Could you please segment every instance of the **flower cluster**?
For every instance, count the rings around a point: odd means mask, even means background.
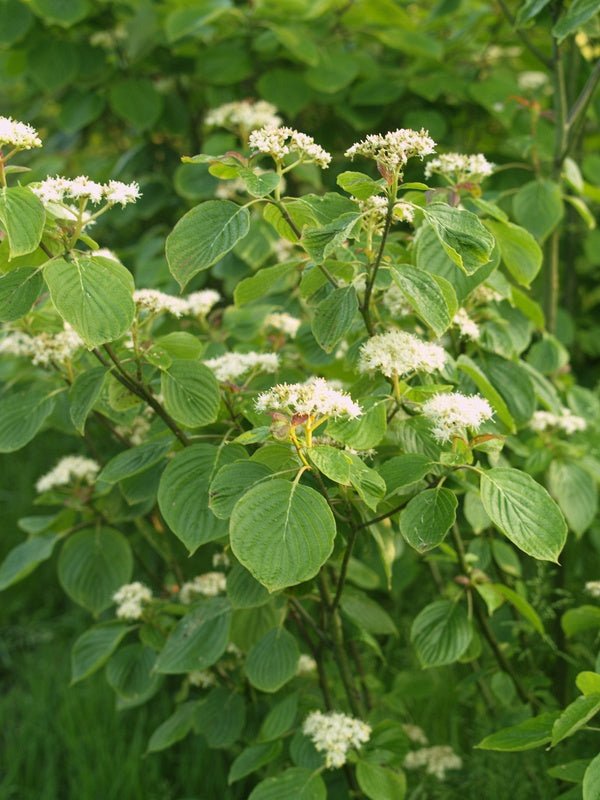
[[[28,150],[34,148],[38,148],[42,146],[42,142],[38,135],[37,131],[31,126],[25,123],[14,120],[10,117],[0,116],[0,146],[7,145],[17,150]]]
[[[468,182],[473,183],[479,183],[493,173],[495,165],[487,160],[483,153],[468,155],[457,153],[446,153],[432,159],[425,167],[425,178],[429,178],[434,174],[438,174],[448,178],[455,184]]]
[[[206,125],[210,127],[223,127],[236,132],[246,132],[265,127],[277,127],[281,125],[282,120],[277,114],[277,107],[264,100],[254,101],[247,99],[239,101],[227,103],[209,111],[205,118]]]
[[[271,156],[277,161],[282,161],[289,153],[295,153],[302,162],[312,162],[323,168],[327,168],[331,160],[331,155],[316,143],[312,137],[288,127],[274,127],[268,126],[252,132],[249,138],[249,144],[252,149]]]
[[[436,394],[424,403],[422,407],[422,413],[432,422],[432,432],[435,438],[442,443],[464,435],[467,429],[475,431],[486,421],[492,418],[493,411],[488,401],[478,395],[467,396],[458,392]]]
[[[521,91],[528,91],[535,92],[545,87],[549,82],[549,77],[545,72],[539,71],[525,71],[518,74],[517,78],[518,86]]]
[[[195,292],[184,298],[168,294],[158,290],[150,289],[137,289],[132,296],[139,309],[146,311],[151,315],[162,313],[169,313],[176,317],[184,315],[191,315],[203,318],[220,299],[219,293],[213,290],[206,290]]]
[[[207,670],[197,670],[189,673],[188,676],[188,681],[191,686],[193,686],[204,689],[209,688],[216,685],[216,679],[213,673]]]
[[[470,301],[476,304],[486,304],[492,302],[500,302],[504,299],[502,295],[491,287],[481,284],[472,291],[469,297]]]
[[[600,598],[600,581],[589,581],[585,583],[585,591],[592,597],[596,598]]]
[[[152,414],[153,410],[149,408],[141,415],[135,416],[131,422],[126,425],[119,425],[115,426],[115,432],[127,439],[130,445],[135,446],[142,444],[145,440],[151,426],[147,416],[151,416],[151,414],[147,414],[148,409]]]
[[[425,771],[441,780],[445,779],[447,770],[456,770],[462,768],[462,760],[453,750],[450,746],[433,746],[409,752],[406,756],[404,762],[404,767],[408,769],[414,769],[425,767]]]
[[[208,572],[201,575],[197,576],[192,580],[183,584],[179,592],[179,598],[182,603],[186,605],[192,603],[197,596],[210,597],[214,597],[225,591],[226,587],[226,576],[221,572]]]
[[[77,351],[84,346],[84,342],[79,336],[66,322],[63,331],[53,334],[45,332],[32,336],[20,331],[13,331],[6,335],[0,342],[0,353],[22,357],[30,358],[33,364],[37,366],[47,367],[66,363],[72,359]]]
[[[435,152],[436,144],[427,131],[423,129],[417,131],[410,129],[399,129],[383,134],[372,134],[367,136],[365,140],[355,143],[345,152],[345,156],[353,160],[357,155],[374,160],[383,168],[396,173],[403,168],[410,158],[417,157],[422,158]]]
[[[425,733],[421,727],[416,725],[407,723],[402,725],[402,728],[408,739],[415,744],[426,745],[428,744],[428,739]]]
[[[152,600],[152,593],[150,589],[142,583],[137,581],[121,586],[113,596],[113,600],[117,605],[116,616],[120,619],[133,621],[141,618],[143,611],[143,606]]]
[[[469,316],[464,308],[459,308],[452,320],[453,324],[458,328],[460,336],[475,341],[479,339],[481,334],[479,326]]]
[[[220,383],[232,383],[242,376],[253,370],[270,373],[276,372],[279,367],[279,357],[276,353],[263,354],[255,352],[242,353],[232,352],[202,362],[211,369]]]
[[[537,432],[542,432],[550,429],[560,430],[569,436],[579,431],[584,431],[587,426],[586,420],[579,416],[574,414],[567,408],[562,408],[559,414],[546,411],[536,411],[533,416],[530,422],[530,427]]]
[[[289,314],[281,312],[275,312],[268,315],[265,320],[265,326],[281,332],[290,337],[294,339],[301,324],[301,320]]]
[[[318,751],[325,753],[326,768],[341,768],[346,762],[347,754],[350,749],[357,749],[369,740],[371,733],[371,727],[362,721],[338,712],[323,713],[319,711],[309,713],[303,724],[303,733],[310,738]]]
[[[36,483],[36,492],[41,493],[46,492],[58,487],[67,485],[74,481],[91,485],[94,483],[100,467],[96,461],[82,456],[75,455],[63,457],[52,470],[40,477]]]
[[[188,313],[194,316],[201,317],[205,317],[221,298],[220,294],[216,291],[212,289],[207,289],[194,292],[187,296]]]
[[[314,658],[306,654],[301,654],[298,661],[297,672],[297,676],[302,676],[309,675],[315,672],[317,666],[316,662]]]
[[[124,206],[134,202],[141,197],[139,186],[136,182],[128,183],[112,180],[105,184],[98,183],[85,176],[79,176],[73,179],[69,179],[59,176],[47,178],[43,181],[29,186],[43,203],[63,203],[67,200],[87,201],[97,204],[104,201],[111,205],[118,203]]]
[[[362,410],[359,404],[352,400],[350,395],[335,388],[323,378],[313,378],[304,383],[288,384],[279,384],[260,394],[256,401],[256,409],[261,412],[281,413],[291,416],[307,417],[318,416],[332,417],[345,416],[356,418],[362,414]]]
[[[357,201],[364,220],[367,225],[373,226],[376,232],[382,232],[387,217],[388,209],[388,198],[382,195],[374,195],[367,199]],[[412,222],[414,218],[414,209],[412,205],[403,201],[396,201],[393,208],[392,215],[392,222]]]
[[[396,330],[374,336],[362,345],[360,352],[359,369],[364,372],[377,370],[387,377],[404,376],[414,372],[420,371],[429,373],[434,371],[443,369],[446,361],[446,352],[438,345],[423,341],[412,334],[399,330]]]
[[[382,304],[388,311],[393,318],[401,318],[413,313],[413,310],[400,288],[394,283],[384,292],[381,298]]]

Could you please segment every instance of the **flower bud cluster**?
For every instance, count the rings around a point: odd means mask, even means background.
[[[36,130],[31,126],[25,123],[14,120],[10,117],[0,116],[0,147],[6,145],[17,150],[28,150],[34,148],[38,148],[42,146],[42,142]]]
[[[287,384],[279,384],[260,394],[256,401],[256,409],[261,412],[281,413],[291,416],[329,416],[333,417],[344,416],[355,418],[361,416],[362,410],[359,404],[352,400],[350,395],[333,387],[329,382],[322,378],[312,378],[305,383]]]
[[[40,477],[36,483],[36,491],[39,493],[47,492],[55,488],[67,485],[73,482],[85,483],[89,485],[93,484],[100,469],[99,464],[93,460],[82,456],[74,455],[62,457],[52,470]]]
[[[332,769],[341,767],[346,763],[348,750],[360,748],[362,744],[368,742],[371,734],[371,727],[362,721],[339,712],[333,712],[323,713],[319,711],[314,711],[308,715],[303,724],[303,733],[310,738],[318,751],[325,753],[325,763],[327,768]]]
[[[331,155],[316,143],[312,137],[288,127],[272,127],[268,126],[252,132],[249,138],[249,144],[252,149],[271,156],[279,162],[291,153],[295,153],[302,162],[314,163],[323,168],[327,168],[331,161]]]
[[[421,408],[422,413],[432,422],[432,432],[435,438],[441,443],[451,441],[454,437],[463,436],[466,430],[476,431],[484,422],[492,418],[494,412],[487,400],[478,395],[465,395],[458,392],[451,393],[438,393],[425,402]]]
[[[279,357],[276,353],[263,354],[255,352],[242,353],[232,352],[202,362],[211,369],[220,383],[232,383],[242,376],[253,370],[269,373],[277,372],[279,365]]]
[[[361,212],[366,223],[372,225],[377,233],[382,231],[386,221],[388,210],[388,198],[382,195],[375,195],[365,200],[357,200]],[[414,209],[411,204],[403,201],[396,201],[393,208],[391,222],[412,222],[414,218]]]
[[[464,308],[459,308],[453,318],[452,322],[458,329],[460,336],[475,341],[479,339],[481,334],[479,326],[469,316]]]
[[[424,372],[429,373],[443,369],[446,362],[446,354],[443,348],[438,345],[423,341],[414,335],[404,331],[395,330],[374,336],[362,345],[360,352],[359,368],[361,372],[379,371],[387,377],[400,377],[415,372]]]
[[[136,581],[122,586],[113,596],[113,600],[117,605],[116,616],[120,619],[132,621],[140,619],[142,615],[144,605],[152,600],[152,593],[150,589],[142,583]]]

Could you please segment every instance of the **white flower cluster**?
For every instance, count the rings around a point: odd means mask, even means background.
[[[596,598],[600,598],[600,581],[590,581],[585,583],[585,591],[592,597]]]
[[[297,671],[297,675],[300,676],[310,675],[316,671],[317,665],[315,659],[310,656],[306,654],[301,654],[298,661]]]
[[[569,436],[579,431],[583,431],[588,427],[585,419],[572,413],[568,408],[562,408],[559,414],[555,414],[547,411],[536,411],[533,416],[530,422],[530,427],[537,432],[542,432],[550,429],[554,429],[562,431]]]
[[[421,727],[416,725],[407,723],[402,725],[402,728],[408,739],[415,744],[426,745],[428,744],[428,739],[425,733]]]
[[[190,685],[205,689],[216,685],[216,679],[213,673],[207,670],[197,670],[189,673],[188,676],[188,681]]]
[[[226,576],[221,572],[208,572],[195,577],[192,581],[186,582],[182,585],[179,594],[180,601],[184,604],[190,604],[194,600],[196,596],[214,597],[225,591],[226,587]]]
[[[54,488],[67,485],[74,481],[83,482],[90,485],[94,483],[100,467],[96,461],[82,456],[74,455],[76,456],[66,456],[61,459],[52,470],[40,477],[36,483],[36,490],[39,494],[48,491]]]
[[[246,132],[265,127],[277,127],[281,125],[282,120],[277,114],[277,108],[269,102],[262,100],[254,101],[247,99],[239,101],[227,103],[209,111],[205,118],[206,125],[210,127],[223,127],[237,132],[238,130]]]
[[[116,616],[120,619],[133,621],[141,618],[143,611],[143,605],[152,600],[152,593],[150,589],[142,583],[137,581],[121,586],[113,596],[113,600],[117,605]]]
[[[268,126],[252,132],[249,138],[249,145],[253,150],[270,155],[276,160],[280,161],[290,153],[295,153],[302,162],[314,163],[323,168],[327,168],[331,160],[331,155],[316,143],[312,137],[288,127],[274,127]]]
[[[216,291],[212,289],[207,289],[194,292],[187,296],[188,313],[194,316],[201,317],[205,317],[221,298],[220,294]]]
[[[303,733],[310,738],[318,751],[325,753],[326,768],[341,768],[346,762],[347,754],[350,749],[357,749],[369,740],[371,733],[371,727],[362,721],[339,712],[333,712],[323,713],[318,710],[310,713],[303,723]]]
[[[265,327],[272,328],[283,333],[291,338],[295,338],[297,334],[298,330],[302,323],[301,320],[289,314],[282,312],[275,312],[268,315],[265,320]]]
[[[212,565],[214,568],[221,567],[225,569],[229,568],[231,563],[227,552],[223,551],[212,554]]]
[[[549,82],[549,77],[545,72],[537,71],[525,71],[518,74],[517,80],[520,91],[536,91],[546,86]]]
[[[425,129],[418,131],[410,129],[399,129],[383,134],[372,134],[367,136],[365,140],[355,143],[346,151],[345,156],[353,160],[357,156],[373,159],[387,170],[396,171],[403,168],[409,159],[415,157],[423,158],[427,155],[434,153],[436,144]]]
[[[479,339],[481,334],[479,326],[469,316],[464,308],[459,308],[452,320],[453,324],[458,328],[460,336],[475,341]]]
[[[134,202],[141,197],[139,186],[136,182],[128,183],[111,180],[106,185],[91,180],[86,176],[79,176],[73,179],[69,179],[59,176],[47,178],[36,184],[30,184],[29,188],[36,194],[43,203],[64,203],[65,199],[87,201],[97,204],[104,200],[110,205],[119,203],[123,206]]]
[[[391,316],[397,319],[404,317],[413,313],[413,309],[408,302],[404,294],[394,282],[384,293],[381,298],[382,305],[387,309]]]
[[[288,384],[279,384],[260,394],[256,401],[256,409],[261,412],[271,412],[280,413],[292,416],[329,416],[333,417],[344,416],[355,418],[361,416],[362,410],[359,404],[352,400],[350,395],[333,387],[331,383],[322,378],[312,378],[304,383]]]
[[[218,381],[222,383],[232,383],[242,376],[253,370],[269,373],[277,372],[279,365],[279,356],[275,353],[263,354],[255,352],[241,353],[231,352],[223,355],[206,360],[203,363],[212,370]]]
[[[481,284],[472,291],[469,297],[471,301],[477,304],[486,304],[492,302],[500,302],[504,299],[502,295],[491,287]]]
[[[406,756],[404,762],[404,767],[408,769],[414,769],[425,767],[426,772],[434,776],[440,780],[445,780],[447,770],[456,770],[462,768],[462,759],[455,753],[451,747],[442,745],[425,748],[409,752]]]
[[[14,120],[10,117],[0,116],[0,145],[7,145],[17,150],[37,148],[42,146],[42,142],[38,135],[37,131],[31,126],[25,123]]]
[[[361,213],[364,214],[364,218],[367,223],[374,225],[377,231],[381,231],[386,221],[388,208],[388,198],[382,195],[375,195],[365,200],[357,200]],[[411,204],[403,201],[396,201],[393,208],[392,218],[392,222],[412,222],[414,218],[414,209]]]
[[[62,364],[71,360],[77,351],[84,346],[84,342],[79,336],[66,322],[63,330],[56,334],[44,332],[34,337],[20,331],[14,331],[7,334],[0,342],[0,354],[4,354],[30,358],[34,365],[45,367]]]
[[[364,372],[377,370],[387,377],[407,375],[418,371],[430,373],[444,368],[446,360],[446,354],[443,348],[438,345],[424,341],[410,333],[398,330],[394,330],[389,332],[371,337],[361,348],[360,352],[359,369]]]
[[[121,425],[115,426],[115,432],[120,435],[128,439],[130,445],[135,446],[142,444],[145,440],[150,428],[150,422],[145,415],[138,415],[127,425]],[[147,410],[153,413],[152,409],[148,408]]]
[[[456,183],[470,182],[478,183],[493,173],[495,165],[487,160],[482,153],[470,155],[456,153],[448,153],[440,155],[429,162],[425,167],[425,177],[429,178],[434,174],[439,174],[447,177]]]
[[[150,314],[169,313],[176,317],[184,315],[190,315],[200,317],[206,316],[211,309],[220,299],[219,293],[211,289],[195,292],[185,297],[178,297],[153,289],[138,289],[133,293],[133,298],[139,308],[146,311]]]
[[[478,395],[467,395],[457,392],[436,394],[423,404],[421,411],[432,422],[432,433],[437,440],[443,443],[451,440],[455,437],[464,435],[465,429],[477,430],[483,423],[491,418],[494,412],[487,400]]]

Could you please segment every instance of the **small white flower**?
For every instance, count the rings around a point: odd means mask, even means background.
[[[394,282],[381,296],[381,301],[383,305],[394,319],[400,319],[414,313],[404,294]]]
[[[518,74],[517,79],[518,85],[521,91],[536,91],[544,87],[549,81],[549,79],[545,72],[539,71],[525,71]]]
[[[313,378],[304,383],[290,384],[279,384],[260,394],[255,403],[257,411],[281,413],[293,416],[348,416],[352,418],[358,418],[362,413],[362,409],[348,394],[332,387],[331,383],[322,378]]]
[[[104,196],[109,203],[119,203],[123,206],[136,202],[141,196],[139,185],[137,182],[127,183],[115,180],[111,180],[107,185],[103,187],[103,192]]]
[[[264,354],[255,352],[241,353],[231,352],[202,362],[211,369],[220,383],[232,383],[242,376],[253,370],[270,373],[276,372],[279,367],[279,357],[276,353]]]
[[[36,483],[36,492],[43,493],[57,487],[67,485],[75,481],[85,483],[89,485],[93,484],[100,469],[100,467],[96,461],[82,456],[66,456],[61,459],[51,471],[40,477]]]
[[[475,341],[479,339],[481,334],[479,326],[471,319],[464,308],[460,308],[454,316],[452,322],[458,328],[461,337],[467,338]]]
[[[492,302],[500,302],[504,299],[500,293],[485,284],[481,284],[472,291],[469,296],[469,299],[476,304],[486,304]]]
[[[314,163],[323,168],[328,168],[332,156],[316,143],[312,137],[288,127],[264,127],[251,133],[249,139],[249,145],[253,150],[270,155],[276,160],[281,161],[290,153],[295,153],[301,161],[308,163]]]
[[[275,312],[268,315],[265,320],[265,326],[279,331],[285,334],[291,338],[295,338],[299,328],[302,324],[301,320],[289,314]]]
[[[170,295],[157,290],[149,289],[140,289],[133,292],[133,298],[138,308],[145,310],[150,314],[156,314],[164,312],[172,314],[174,316],[179,317],[186,313],[190,308],[186,299]]]
[[[563,432],[569,436],[577,432],[586,430],[587,424],[585,419],[572,413],[568,408],[563,407],[558,415],[547,411],[536,411],[533,416],[529,424],[532,429],[537,432],[541,432],[553,428]]]
[[[205,689],[216,685],[216,679],[213,673],[207,670],[197,670],[189,673],[188,676],[188,681],[190,685]]]
[[[65,186],[66,194],[73,199],[85,199],[96,204],[102,201],[105,186],[90,179],[86,176],[79,176],[68,181]]]
[[[372,159],[387,170],[394,172],[402,169],[410,158],[417,157],[422,159],[427,155],[434,153],[436,144],[426,130],[399,129],[383,134],[372,134],[367,136],[365,140],[355,143],[346,151],[345,156],[353,160],[357,155]]]
[[[240,178],[236,178],[229,180],[220,180],[215,189],[214,194],[216,198],[226,200],[233,200],[240,194],[245,194],[247,191],[246,183]]]
[[[141,618],[143,611],[143,605],[152,600],[152,593],[150,589],[142,583],[136,581],[122,586],[113,596],[113,600],[117,605],[116,616],[121,619],[133,621]]]
[[[600,580],[598,581],[590,581],[585,583],[585,591],[591,596],[595,598],[600,598]]]
[[[310,656],[306,654],[301,654],[299,658],[297,669],[297,675],[302,676],[309,675],[315,672],[317,667],[315,659]]]
[[[150,428],[150,423],[146,417],[138,414],[128,425],[120,425],[115,427],[116,433],[128,439],[129,443],[134,446],[142,444],[145,440]]]
[[[92,252],[91,255],[106,258],[120,263],[119,257],[111,250],[107,248],[100,248]]]
[[[212,564],[213,568],[222,567],[226,569],[230,566],[230,560],[228,555],[225,551],[213,553],[212,560]]]
[[[31,126],[25,123],[14,120],[10,117],[0,116],[0,145],[6,145],[18,150],[28,150],[34,148],[38,148],[42,146],[42,142],[38,135],[37,131]]]
[[[192,603],[197,596],[210,597],[214,597],[224,592],[226,588],[226,576],[221,572],[208,572],[201,575],[197,576],[191,581],[184,583],[181,588],[179,594],[180,601],[186,605]]]
[[[408,769],[416,769],[424,766],[426,773],[436,776],[439,780],[445,780],[447,770],[454,770],[461,769],[462,765],[462,760],[453,750],[450,746],[434,746],[410,752],[406,755],[404,762],[404,767]]]
[[[376,232],[381,232],[384,227],[388,211],[388,198],[382,195],[375,195],[365,200],[357,200],[361,212],[367,225],[374,225]],[[402,201],[396,201],[393,208],[392,215],[392,222],[400,222],[398,221],[412,222],[414,218],[414,209],[409,203]]]
[[[387,377],[398,376],[404,376],[417,371],[429,373],[443,369],[446,361],[446,354],[443,348],[438,345],[424,341],[409,333],[397,329],[389,332],[371,337],[361,348],[360,353],[359,370],[365,372],[377,370]]]
[[[4,354],[19,357],[30,357],[32,353],[32,337],[27,334],[20,331],[13,331],[8,333],[4,338],[0,339],[0,355]]]
[[[221,295],[216,291],[211,289],[207,289],[191,293],[186,299],[188,309],[187,313],[197,317],[205,317],[213,307],[221,299]]]
[[[371,733],[371,727],[366,723],[360,720],[338,712],[323,713],[318,710],[310,713],[303,723],[303,733],[310,738],[318,751],[325,753],[325,763],[327,768],[331,769],[340,768],[346,763],[348,751],[352,749],[359,749],[361,745],[369,741]]]
[[[421,409],[423,414],[432,422],[432,432],[437,441],[444,442],[451,441],[454,437],[463,436],[466,430],[476,431],[482,424],[493,416],[493,411],[487,400],[478,395],[465,395],[458,392],[436,394],[424,403]]]
[[[243,100],[224,104],[208,112],[205,118],[205,124],[210,127],[223,127],[234,131],[246,133],[259,128],[268,127],[278,127],[283,122],[277,114],[277,108],[270,103],[263,100],[254,101],[250,100]]]
[[[410,724],[403,724],[402,728],[408,739],[415,744],[428,745],[428,740],[426,735],[422,728],[416,725]]]
[[[425,177],[429,178],[434,174],[439,174],[447,177],[457,184],[466,182],[479,183],[485,178],[492,174],[495,165],[487,160],[483,154],[466,155],[458,153],[449,153],[440,155],[428,163],[425,168]]]

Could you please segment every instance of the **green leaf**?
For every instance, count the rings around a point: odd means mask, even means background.
[[[244,699],[237,691],[229,691],[221,686],[210,691],[208,695],[198,704],[194,724],[196,732],[202,734],[211,748],[230,748],[239,737],[245,724],[246,711]]]
[[[70,598],[96,615],[110,606],[115,592],[130,580],[133,568],[133,558],[130,546],[126,538],[116,530],[106,527],[90,529],[80,531],[70,536],[62,549],[58,564],[58,575],[61,585]]]
[[[104,367],[100,366],[78,374],[75,379],[69,391],[69,413],[74,426],[80,434],[84,434],[86,420],[102,393],[109,372]]]
[[[268,778],[260,782],[249,795],[248,800],[326,800],[327,796],[326,786],[321,776],[308,769],[299,767],[292,767],[275,777]]]
[[[159,655],[155,668],[157,672],[168,674],[181,674],[196,670],[204,670],[216,663],[225,651],[229,640],[229,631],[231,620],[231,606],[226,598],[216,597],[196,603],[192,608],[180,621],[171,632],[162,651]]]
[[[561,189],[557,183],[546,179],[538,179],[523,185],[513,198],[513,207],[516,220],[520,225],[531,233],[539,242],[543,242],[556,227],[564,215],[564,208]]]
[[[139,643],[134,643],[122,648],[110,658],[106,668],[106,678],[109,685],[119,696],[130,704],[137,704],[152,696],[160,684],[161,678],[152,671],[156,661],[156,651]]]
[[[297,270],[297,264],[294,262],[284,262],[274,266],[261,269],[255,274],[240,281],[236,286],[234,290],[234,299],[236,306],[242,306],[254,301],[262,299],[266,296],[278,290],[281,279],[286,278]]]
[[[98,256],[85,257],[74,257],[71,262],[59,257],[49,261],[44,269],[44,277],[49,289],[52,301],[62,318],[72,326],[90,348],[118,339],[130,329],[135,313],[133,294],[134,285],[132,275],[125,267],[115,260]]]
[[[335,289],[315,309],[312,325],[313,334],[320,347],[327,353],[331,353],[339,342],[348,332],[352,326],[355,317],[358,311],[358,301],[355,288],[349,285],[348,287]]]
[[[147,752],[151,753],[160,751],[166,749],[175,743],[185,738],[191,730],[194,722],[195,713],[198,705],[196,701],[192,701],[180,704],[174,713],[154,731],[148,744]]]
[[[543,624],[541,619],[535,610],[527,600],[515,591],[503,584],[497,583],[486,584],[502,597],[512,604],[515,608],[532,626],[541,636],[545,633]]]
[[[254,485],[267,479],[273,472],[266,465],[245,459],[221,467],[210,485],[209,494],[209,506],[212,512],[220,519],[229,519],[235,505],[242,495]]]
[[[227,577],[227,593],[233,609],[243,609],[259,607],[266,604],[270,599],[270,595],[266,588],[255,579],[248,570],[236,561]]]
[[[235,461],[245,454],[244,449],[236,445],[227,445],[219,447],[207,444],[197,444],[186,448],[177,454],[167,466],[161,478],[158,493],[158,505],[165,520],[173,532],[185,545],[192,554],[202,544],[226,535],[227,525],[216,517],[209,508],[209,486],[220,467]]]
[[[600,607],[589,605],[584,605],[565,612],[561,619],[561,626],[568,637],[575,635],[583,631],[600,628]]]
[[[33,387],[26,390],[7,394],[0,398],[0,453],[12,452],[20,449],[34,438],[45,420],[53,410],[55,405],[55,396],[51,395],[42,387]]]
[[[391,274],[393,279],[418,317],[438,336],[442,336],[452,322],[452,317],[449,306],[444,293],[435,277],[424,270],[412,266],[408,264],[402,264],[391,269]],[[448,286],[452,292],[451,301],[455,312],[457,305],[457,301],[450,284]]]
[[[567,527],[561,511],[543,487],[527,474],[516,469],[498,467],[482,473],[480,490],[484,509],[496,527],[521,550],[536,559],[556,562],[566,540]]]
[[[36,195],[29,189],[24,187],[0,188],[0,222],[7,236],[9,247],[10,258],[26,255],[36,250],[41,240],[45,222],[45,210],[43,205]]]
[[[367,507],[372,510],[376,509],[379,503],[384,497],[386,490],[386,484],[377,471],[366,466],[359,456],[349,452],[350,461],[349,478],[351,484]]]
[[[246,236],[249,230],[250,219],[248,210],[230,201],[209,200],[194,208],[182,217],[167,238],[166,247],[166,255],[170,270],[182,288],[199,272],[208,269],[232,249],[239,240]]]
[[[517,12],[517,24],[520,26],[532,19],[540,13],[552,0],[526,0]]]
[[[383,190],[384,184],[382,180],[377,181],[362,173],[351,171],[347,171],[339,174],[336,179],[338,185],[352,196],[360,200],[365,200],[376,194],[380,194]]]
[[[319,263],[323,261],[349,238],[359,218],[359,214],[355,212],[346,212],[332,222],[319,227],[306,226],[303,231],[301,241],[306,251],[312,259]]]
[[[600,673],[588,671],[584,671],[577,674],[576,682],[577,688],[581,691],[583,695],[588,695],[596,693],[600,693]]]
[[[548,483],[550,492],[557,502],[566,519],[570,529],[580,536],[587,530],[595,519],[598,507],[598,488],[595,480],[585,469],[575,462],[560,459],[556,459],[551,462],[548,474]]]
[[[516,725],[505,728],[484,738],[476,747],[480,749],[507,752],[513,752],[529,750],[542,746],[550,742],[552,737],[552,730],[554,723],[559,716],[559,712],[549,712],[526,720]]]
[[[0,567],[0,592],[28,576],[41,563],[49,559],[57,542],[62,537],[58,533],[45,533],[33,537],[21,543],[8,552]]]
[[[343,419],[331,420],[327,426],[328,435],[356,450],[366,450],[376,447],[381,441],[385,435],[387,426],[386,417],[386,398],[376,398],[362,399],[360,403],[364,413],[358,419]]]
[[[379,473],[386,483],[388,497],[395,495],[415,483],[421,480],[432,470],[432,462],[427,456],[415,453],[410,453],[394,457],[385,462],[379,469]]]
[[[453,491],[443,488],[433,488],[421,492],[410,500],[400,516],[400,531],[409,544],[419,552],[425,552],[439,545],[444,539],[448,531],[456,520],[457,499]]]
[[[475,384],[485,398],[489,401],[498,417],[507,427],[511,433],[516,431],[514,420],[504,400],[498,391],[494,387],[488,378],[479,366],[471,359],[465,355],[461,355],[456,362],[458,369],[464,372],[468,375]]]
[[[442,203],[433,203],[423,209],[423,213],[432,226],[449,258],[469,276],[490,261],[494,245],[494,239],[484,227],[477,216],[471,212],[446,205]]]
[[[75,641],[71,653],[71,683],[73,684],[88,677],[104,665],[128,632],[133,629],[131,625],[115,620],[94,626],[86,631]]]
[[[523,228],[511,223],[487,219],[484,223],[494,236],[503,261],[506,267],[518,283],[525,286],[529,286],[539,271],[542,263],[542,252],[539,245],[531,234]]]
[[[231,0],[197,0],[191,8],[183,7],[170,12],[165,20],[165,32],[169,43],[173,43],[185,37],[192,36],[201,36],[206,30],[206,26],[213,22],[231,8]]]
[[[265,741],[278,740],[293,727],[297,714],[299,697],[297,692],[293,692],[283,699],[271,707],[261,727],[260,734],[260,740]]]
[[[234,783],[259,769],[274,760],[280,753],[282,749],[282,744],[279,740],[252,745],[243,750],[234,760],[231,766],[228,776],[228,785]]]
[[[179,423],[187,427],[200,427],[208,425],[217,419],[220,403],[219,385],[212,371],[201,363],[184,359],[174,359],[169,368],[162,373],[161,386],[165,407],[168,413]]]
[[[240,562],[271,592],[297,584],[315,576],[332,552],[336,529],[334,517],[324,497],[309,487],[275,478],[267,484],[259,484],[243,495],[234,508],[230,521],[230,533],[232,550]]]
[[[39,295],[43,285],[43,279],[40,269],[24,267],[9,272],[0,276],[0,322],[11,322],[19,319],[29,312]]]
[[[110,459],[98,475],[98,479],[111,484],[135,475],[146,470],[163,459],[171,447],[172,443],[171,438],[153,442],[149,442],[130,448]]]
[[[90,11],[88,0],[30,0],[30,3],[36,13],[50,23],[55,23],[64,27],[69,27],[84,18]]]
[[[535,394],[532,381],[526,369],[517,361],[513,361],[491,354],[487,354],[484,361],[485,373],[504,401],[511,416],[517,425],[522,425],[530,420],[536,408]]]
[[[559,742],[575,733],[600,711],[600,693],[593,693],[586,696],[582,696],[578,698],[564,709],[558,718],[553,724],[551,746],[556,746]]]
[[[411,627],[411,639],[423,667],[433,667],[455,662],[462,656],[470,645],[473,633],[471,624],[463,607],[460,603],[447,600],[439,600],[425,607],[416,617]]]
[[[552,34],[561,42],[568,36],[573,33],[596,15],[600,10],[600,0],[573,0],[569,7],[563,10],[557,22],[552,30]]]
[[[253,686],[261,691],[272,693],[277,691],[296,675],[300,653],[295,638],[283,628],[275,628],[269,632],[254,645],[248,654],[245,665],[245,671],[248,679]]]
[[[582,788],[583,794],[583,800],[597,800],[600,796],[600,753],[591,761],[584,775]]]
[[[356,769],[356,777],[361,790],[369,800],[403,800],[406,793],[406,779],[404,773],[396,771],[384,766],[365,761],[359,760]]]
[[[244,181],[248,193],[255,197],[263,197],[270,194],[280,184],[280,176],[274,172],[268,171],[261,173],[255,173],[252,169],[240,168],[238,171],[239,177]]]
[[[149,79],[143,78],[126,78],[111,83],[109,97],[111,108],[117,115],[140,130],[145,130],[152,127],[157,121],[161,114],[163,107],[163,98]]]
[[[376,602],[367,595],[356,589],[346,589],[342,596],[340,605],[343,612],[350,620],[360,628],[374,635],[398,635],[398,631],[394,622],[387,612]]]

